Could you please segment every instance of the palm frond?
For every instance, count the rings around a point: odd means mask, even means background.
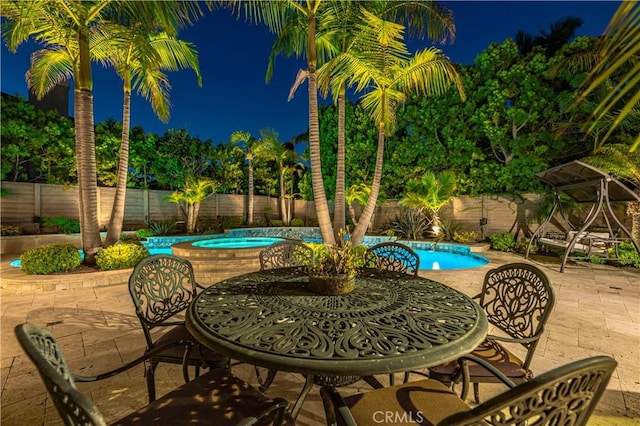
[[[44,49],[34,52],[31,57],[31,67],[26,74],[26,80],[29,88],[39,99],[59,83],[72,79],[73,75],[73,65],[67,51],[60,48],[54,49]]]

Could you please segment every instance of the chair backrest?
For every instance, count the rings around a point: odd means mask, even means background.
[[[129,291],[136,309],[136,313],[143,325],[148,344],[152,342],[149,330],[161,324],[168,319],[187,308],[196,295],[196,283],[192,266],[189,261],[172,255],[155,255],[145,258],[137,264],[129,279]]]
[[[490,270],[485,276],[479,303],[484,308],[489,322],[514,338],[530,338],[541,335],[555,301],[555,294],[550,282],[545,273],[533,265],[524,263],[510,263]],[[527,355],[524,362],[524,367],[528,369],[539,339],[521,344],[527,349]]]
[[[261,270],[265,270],[272,269],[289,267],[308,266],[313,265],[314,257],[313,249],[301,242],[292,240],[286,240],[288,241],[278,242],[271,245],[262,250],[259,255]]]
[[[38,370],[59,414],[66,425],[106,425],[105,420],[91,400],[79,391],[76,387],[73,374],[69,370],[68,366],[53,336],[48,330],[39,328],[31,324],[19,324],[15,329],[15,333],[20,344]]]
[[[417,275],[418,273],[420,261],[419,257],[414,250],[407,246],[396,242],[385,242],[373,246],[367,249],[365,256],[365,266],[385,270],[410,274]]]
[[[443,420],[440,424],[449,426],[479,424],[501,425],[540,424],[585,425],[606,388],[617,363],[613,358],[606,356],[595,356],[570,363],[542,374],[507,391],[487,401],[467,412],[457,414]]]

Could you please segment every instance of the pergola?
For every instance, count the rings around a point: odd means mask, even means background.
[[[604,248],[605,255],[609,257],[607,249],[612,246],[617,254],[617,246],[623,239],[619,238],[620,233],[626,234],[640,254],[640,244],[634,240],[630,232],[616,215],[611,205],[614,202],[640,202],[640,197],[630,188],[616,177],[588,164],[578,161],[573,161],[536,174],[536,178],[552,187],[554,194],[554,201],[550,214],[534,233],[528,246],[525,258],[528,258],[531,247],[536,242],[566,249],[559,272],[563,272],[567,261],[574,250],[582,251],[589,255],[599,245]],[[564,193],[578,203],[588,203],[592,204],[590,211],[584,220],[574,232],[569,232],[564,240],[545,238],[544,233],[547,226],[558,211],[565,222],[571,227],[560,202],[560,193]],[[602,233],[591,233],[587,231],[598,216],[602,215],[607,228],[607,236]],[[618,226],[616,231],[612,226],[612,220]]]

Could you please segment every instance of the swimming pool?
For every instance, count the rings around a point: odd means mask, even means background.
[[[415,249],[414,251],[417,253],[420,259],[420,270],[448,270],[474,268],[485,265],[490,261],[485,257],[474,253],[464,254],[456,253],[447,251],[433,250]]]
[[[192,245],[196,247],[214,249],[222,249],[233,248],[238,249],[260,247],[266,247],[277,242],[280,242],[286,240],[284,238],[274,237],[228,237],[226,238],[221,238],[202,240],[193,242]]]

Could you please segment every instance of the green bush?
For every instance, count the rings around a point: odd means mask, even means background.
[[[304,225],[304,220],[299,218],[293,218],[290,225],[293,227],[303,227]]]
[[[636,250],[634,245],[630,242],[621,242],[618,247],[619,257],[618,261],[620,265],[631,265],[637,268],[640,268],[640,256]]]
[[[3,236],[16,236],[21,235],[22,231],[20,227],[11,225],[2,225],[0,228],[0,235]]]
[[[490,235],[489,239],[491,242],[491,249],[507,252],[513,251],[514,247],[516,246],[516,242],[513,235],[508,232],[503,233],[495,233]]]
[[[141,245],[125,243],[123,244],[117,244],[103,249],[98,252],[96,256],[96,263],[101,270],[112,270],[129,268],[133,267],[143,259],[149,256],[149,253],[147,249]]]
[[[79,220],[56,216],[57,217],[46,217],[42,218],[42,222],[43,226],[47,227],[56,228],[57,232],[65,234],[80,233],[80,224]]]
[[[144,228],[140,229],[135,232],[138,238],[142,239],[145,238],[151,237],[155,235],[154,231],[148,228]]]
[[[28,274],[49,274],[68,271],[73,269],[83,263],[78,249],[71,244],[49,244],[51,245],[40,246],[23,253],[20,257],[22,271]]]
[[[278,219],[273,219],[275,220],[271,220],[271,225],[275,227],[279,227],[283,226],[283,221]]]

